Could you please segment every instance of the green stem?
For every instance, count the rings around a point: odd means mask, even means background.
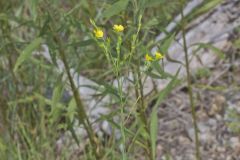
[[[181,9],[182,23],[182,31],[183,43],[185,58],[186,67],[187,79],[188,91],[190,103],[191,108],[191,112],[192,116],[194,129],[195,141],[195,146],[196,154],[195,152],[196,160],[201,160],[200,153],[200,146],[198,134],[197,120],[195,106],[193,98],[193,94],[191,80],[190,73],[190,69],[188,56],[188,52],[186,40],[185,25],[184,15],[183,12],[183,8]]]
[[[123,83],[120,76],[120,71],[121,67],[120,65],[121,61],[120,52],[122,40],[121,35],[118,35],[118,39],[116,48],[117,54],[117,58],[116,62],[113,63],[115,69],[115,73],[117,78],[118,86],[118,91],[120,98],[121,112],[120,110],[121,118],[121,123],[120,127],[122,138],[122,142],[123,146],[122,151],[123,156],[122,159],[125,160],[127,159],[126,152],[126,148],[125,143],[126,145],[126,140],[124,128],[124,119],[125,121],[124,114],[124,104],[125,106],[123,99]],[[112,56],[111,58],[113,59]]]
[[[98,160],[101,156],[99,152],[99,148],[98,142],[95,136],[94,132],[92,128],[89,120],[85,110],[78,90],[74,83],[73,79],[70,72],[70,68],[68,64],[66,59],[64,50],[60,47],[59,52],[62,60],[64,64],[65,69],[67,74],[68,79],[70,83],[71,88],[73,92],[74,98],[78,107],[79,120],[84,126],[88,134],[90,141],[91,144],[93,148],[94,152],[95,155]],[[61,42],[59,38],[55,36],[54,39],[59,46],[63,46],[62,45]]]
[[[140,68],[140,62],[138,59],[137,65],[138,63],[137,70],[137,77],[138,89],[140,97],[140,110],[139,112],[141,121],[143,122],[145,131],[147,132],[150,137],[150,130],[148,126],[148,120],[147,116],[145,112],[146,109],[144,99],[143,89],[142,78]],[[151,141],[149,138],[146,143],[147,143],[147,145],[150,150],[151,151],[147,150],[146,151],[148,156],[150,160],[151,160],[155,159],[151,156],[154,155],[150,152],[152,151],[151,146]]]
[[[126,146],[125,148],[126,140],[124,128],[124,104],[122,96],[123,97],[122,87],[122,83],[119,76],[119,73],[117,73],[118,89],[118,90],[120,97],[121,111],[120,110],[121,116],[121,123],[120,127],[122,138],[122,142],[123,146],[122,150],[123,154],[123,160],[126,160],[127,159],[126,152]]]
[[[80,94],[75,84],[70,72],[70,68],[67,62],[66,55],[65,57],[65,52],[62,46],[64,46],[60,38],[56,32],[55,34],[55,31],[57,27],[55,25],[54,27],[55,22],[54,18],[53,18],[50,10],[48,9],[49,14],[53,22],[54,23],[50,26],[50,30],[54,33],[53,39],[57,44],[59,47],[59,52],[61,59],[63,62],[67,75],[68,79],[70,83],[71,89],[78,108],[77,107],[78,113],[78,118],[80,123],[83,124],[84,128],[86,129],[90,142],[90,143],[93,148],[93,152],[96,159],[101,159],[102,155],[101,154],[101,149],[98,142],[99,142],[96,136],[95,135],[90,122],[86,113],[84,106],[80,97]]]

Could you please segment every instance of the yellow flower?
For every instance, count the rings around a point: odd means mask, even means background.
[[[164,57],[160,52],[156,52],[155,55],[155,59],[158,60],[165,58]]]
[[[94,30],[95,37],[98,38],[102,38],[104,34],[102,30],[98,28]]]
[[[124,31],[124,27],[121,25],[114,25],[113,27],[114,31],[119,32],[123,32]]]
[[[146,54],[145,56],[145,60],[148,61],[153,61],[153,59],[150,55],[149,57],[149,54]]]

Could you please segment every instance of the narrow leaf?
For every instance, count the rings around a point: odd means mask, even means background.
[[[158,125],[158,115],[157,108],[155,107],[151,115],[150,124],[150,133],[151,143],[151,147],[152,151],[151,151],[153,159],[155,160],[156,158],[156,143],[157,139]]]
[[[108,19],[109,18],[120,13],[121,12],[125,10],[128,4],[129,0],[120,0],[118,1],[105,10],[102,15],[103,17]]]
[[[165,39],[161,46],[160,47],[160,48],[163,53],[163,54],[168,53],[168,50],[174,39],[175,35],[176,34],[173,34],[171,35]]]
[[[155,7],[161,4],[164,4],[165,1],[163,0],[149,0],[148,2],[147,0],[146,7]]]
[[[156,143],[157,139],[158,125],[158,107],[159,105],[162,101],[170,92],[175,86],[178,82],[177,76],[178,76],[180,69],[178,69],[177,73],[175,75],[163,91],[161,91],[159,95],[156,103],[153,108],[151,115],[150,124],[150,130],[151,148],[151,153],[154,160],[156,159]]]
[[[171,91],[179,82],[179,79],[178,81],[177,77],[180,71],[180,67],[174,76],[168,84],[159,94],[158,96],[157,94],[157,101],[155,105],[154,104],[154,108],[157,107],[158,107],[158,106]]]
[[[18,58],[14,67],[14,72],[16,72],[19,66],[30,57],[33,51],[39,47],[43,40],[41,37],[39,37],[34,40],[23,50]]]
[[[57,85],[54,89],[52,99],[52,106],[54,109],[55,105],[56,107],[61,98],[63,91],[63,87],[61,85]]]
[[[151,66],[154,67],[152,68],[158,72],[160,77],[162,77],[162,79],[165,78],[170,78],[168,77],[172,78],[174,76],[169,73],[165,72],[163,68],[160,64],[159,62],[153,62],[152,64],[151,62]]]
[[[69,102],[67,110],[67,116],[70,122],[72,123],[74,119],[74,116],[77,115],[76,109],[77,109],[76,105],[77,106],[74,98],[71,98],[73,99]]]
[[[199,46],[198,50],[203,49],[201,48],[206,48],[212,50],[219,58],[224,59],[225,57],[224,51],[223,53],[220,49],[219,49],[212,45],[208,43],[198,43],[191,45],[194,46],[198,45]]]

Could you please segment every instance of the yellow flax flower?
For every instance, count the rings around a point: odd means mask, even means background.
[[[153,58],[148,54],[145,55],[145,60],[148,61],[153,61]]]
[[[114,31],[119,32],[123,32],[124,31],[124,27],[121,25],[114,25],[113,28]]]
[[[94,30],[95,37],[98,38],[102,38],[104,34],[102,30],[98,28]]]
[[[164,57],[160,52],[156,52],[155,55],[155,59],[158,60],[165,58]]]

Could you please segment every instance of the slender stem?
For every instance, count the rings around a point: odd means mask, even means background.
[[[137,78],[136,80],[137,84],[137,88],[136,91],[138,92],[137,95],[140,96],[140,100],[139,105],[140,108],[139,113],[140,119],[144,125],[144,128],[146,132],[150,135],[150,130],[148,124],[148,119],[146,114],[145,111],[146,110],[144,98],[143,89],[142,77],[140,69],[140,62],[141,61],[137,60],[138,61],[137,63],[137,67],[136,71],[137,77],[135,76]],[[150,160],[155,159],[151,156],[154,155],[150,152],[152,151],[151,146],[151,141],[149,138],[146,143],[147,143],[146,145],[148,146],[146,150],[147,156],[148,156]]]
[[[120,127],[122,138],[122,152],[123,156],[122,159],[125,160],[127,159],[126,152],[126,145],[125,147],[126,142],[126,138],[124,128],[124,123],[125,119],[124,114],[124,104],[125,106],[123,99],[123,81],[121,80],[120,73],[121,68],[120,63],[121,63],[120,52],[122,40],[121,35],[118,35],[117,48],[116,46],[117,55],[117,59],[115,63],[113,63],[115,69],[115,73],[117,78],[118,86],[118,91],[120,98],[121,112],[120,110],[121,123]],[[113,57],[110,58],[113,59]]]
[[[140,62],[138,58],[136,62],[137,65],[135,70],[135,67],[132,67],[132,69],[134,77],[134,81],[138,83],[137,84],[135,87],[135,92],[137,100],[137,102],[139,105],[139,110],[136,112],[139,112],[139,117],[140,121],[144,124],[144,128],[146,132],[150,135],[150,130],[148,126],[148,118],[145,112],[146,107],[145,106],[143,91],[143,86],[141,76],[140,66]],[[138,25],[137,32],[133,38],[131,45],[130,53],[129,55],[129,59],[126,63],[130,65],[130,62],[132,62],[133,54],[134,54],[136,49],[136,45],[139,34],[142,24],[141,25],[142,15],[139,15],[138,20]],[[146,153],[150,160],[154,159],[155,158],[151,156],[154,155],[150,152],[152,151],[151,146],[151,142],[149,138],[146,143],[148,147],[145,149]]]
[[[142,122],[143,120],[144,126],[146,131],[148,131],[148,125],[147,118],[145,112],[145,105],[143,93],[143,86],[141,78],[141,75],[140,70],[138,65],[137,70],[137,77],[138,89],[139,93],[138,93],[140,97],[140,104],[139,102],[140,106],[140,115]]]
[[[99,142],[96,136],[95,135],[90,122],[86,113],[84,106],[80,97],[80,94],[75,84],[70,72],[70,68],[67,62],[66,55],[65,57],[65,52],[63,48],[63,44],[60,38],[57,33],[55,33],[56,28],[55,23],[54,23],[50,26],[50,30],[54,33],[53,39],[57,44],[59,47],[59,51],[61,59],[63,62],[67,75],[73,94],[75,100],[78,107],[78,118],[80,123],[83,124],[83,125],[87,132],[90,142],[90,143],[93,148],[93,152],[96,159],[101,159],[102,155],[101,154],[101,149],[98,142]],[[50,10],[48,10],[50,16],[53,22],[54,22],[55,22]]]
[[[91,144],[93,148],[94,153],[96,157],[96,158],[100,158],[101,156],[99,152],[99,148],[98,142],[96,138],[93,130],[87,115],[80,97],[79,91],[78,90],[74,83],[73,79],[70,72],[70,68],[66,60],[65,53],[61,46],[59,50],[61,58],[64,64],[65,69],[67,74],[67,76],[69,80],[71,88],[72,89],[75,100],[78,107],[79,120],[84,126],[88,134],[90,141]],[[54,37],[54,39],[60,46],[62,45],[60,40],[56,37]]]
[[[122,141],[123,147],[122,145],[123,149],[122,147],[123,156],[123,160],[126,160],[127,159],[126,152],[126,146],[125,148],[126,140],[124,128],[124,107],[123,96],[122,87],[122,83],[119,76],[119,73],[117,73],[118,90],[120,96],[121,112],[120,111],[121,115],[121,123],[120,128],[122,137]]]
[[[196,160],[201,160],[200,153],[200,146],[198,134],[197,120],[196,115],[195,106],[193,98],[192,85],[191,83],[190,70],[188,55],[188,52],[186,40],[185,25],[184,15],[183,12],[183,8],[181,9],[182,23],[182,31],[183,43],[185,58],[186,67],[187,79],[188,91],[190,103],[191,108],[191,112],[193,121],[194,128],[195,140],[196,158]]]

